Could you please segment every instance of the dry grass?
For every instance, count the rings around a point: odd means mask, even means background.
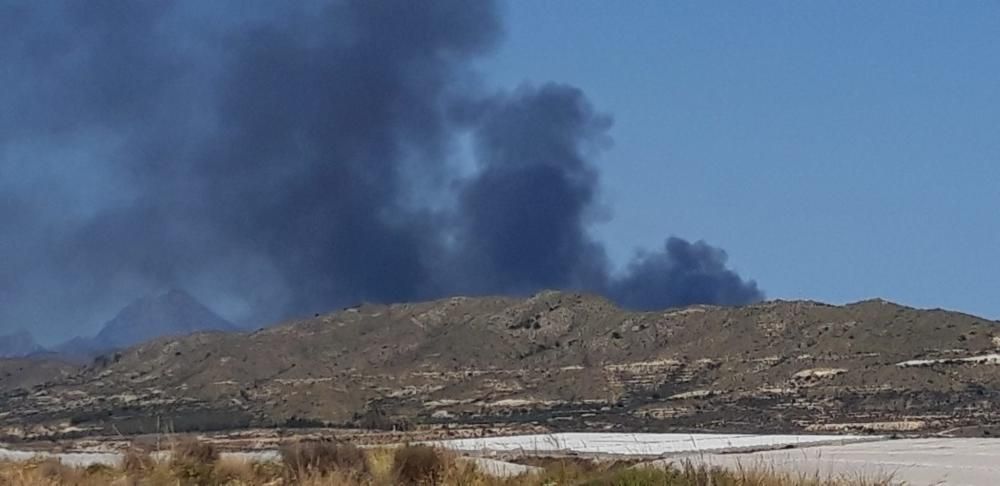
[[[109,467],[99,467],[77,468],[66,466],[53,459],[44,460],[21,463],[0,463],[0,485],[49,486],[106,486],[120,479],[124,475],[119,471]]]
[[[594,462],[583,460],[534,461],[542,472],[507,479],[490,477],[452,453],[425,446],[409,446],[362,450],[349,445],[330,442],[296,443],[283,449],[281,462],[259,463],[221,457],[214,448],[195,442],[173,443],[170,461],[156,462],[148,454],[132,449],[125,453],[121,467],[93,466],[85,468],[70,467],[51,459],[17,463],[0,463],[0,485],[23,486],[201,486],[396,486],[712,486],[890,486],[898,484],[889,478],[828,478],[787,474],[763,467],[742,468],[732,471],[693,465],[689,463],[669,468],[636,468],[628,463]]]
[[[370,476],[368,460],[364,452],[354,445],[329,441],[304,441],[285,446],[280,451],[282,462],[291,476],[297,479],[313,476],[322,476],[337,472],[350,476],[359,481]]]
[[[605,472],[597,477],[579,482],[580,486],[642,486],[651,485],[678,486],[893,486],[899,484],[890,478],[875,479],[822,477],[818,474],[813,476],[784,473],[765,468],[740,468],[734,471],[695,465],[690,462],[670,469],[637,468],[619,469]]]
[[[451,458],[441,451],[432,447],[420,445],[407,445],[396,449],[393,460],[393,475],[398,485],[405,486],[436,485],[443,481],[446,469],[453,466]]]
[[[121,467],[124,472],[130,476],[141,476],[154,468],[157,465],[148,452],[134,447],[130,447],[123,452]]]
[[[176,478],[184,485],[197,486],[211,486],[220,483],[215,474],[219,455],[216,449],[210,444],[190,439],[174,443],[171,448],[171,457],[170,468]]]

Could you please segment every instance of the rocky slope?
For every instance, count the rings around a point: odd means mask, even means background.
[[[318,423],[386,426],[402,421],[424,423],[461,423],[536,422],[555,429],[602,429],[774,431],[810,430],[939,431],[996,422],[1000,383],[1000,329],[995,322],[955,312],[911,309],[876,299],[840,307],[811,302],[770,302],[737,308],[699,307],[643,313],[627,312],[596,296],[548,292],[529,298],[455,298],[431,302],[385,306],[367,305],[246,334],[217,332],[156,340],[103,358],[92,366],[33,388],[7,388],[0,397],[0,408],[10,412],[0,419],[8,432],[39,434],[114,429],[126,433],[152,430],[169,422],[173,430]]]
[[[18,358],[0,359],[0,390],[5,391],[5,396],[22,395],[33,388],[49,383],[58,382],[78,373],[78,369],[72,365],[55,360]],[[6,412],[3,409],[0,413]]]

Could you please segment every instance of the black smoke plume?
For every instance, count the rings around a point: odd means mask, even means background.
[[[560,83],[521,87],[501,94],[483,91],[470,62],[490,53],[502,36],[497,6],[489,1],[163,2],[101,0],[36,2],[28,0],[0,6],[0,200],[0,329],[32,328],[49,338],[88,332],[133,298],[168,287],[184,287],[232,319],[257,324],[363,301],[403,301],[457,294],[525,294],[548,287],[602,292],[626,306],[643,309],[698,303],[740,304],[762,299],[759,289],[727,268],[725,252],[704,244],[671,238],[662,251],[640,255],[620,275],[613,272],[600,242],[587,235],[598,207],[599,173],[589,157],[608,143],[611,118],[595,111],[580,90]]]

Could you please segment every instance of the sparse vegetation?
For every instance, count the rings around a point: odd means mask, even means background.
[[[407,431],[413,429],[413,425],[409,420],[404,417],[394,417],[389,415],[378,404],[373,404],[366,408],[363,412],[355,414],[354,421],[357,426],[361,428],[371,430],[394,431]]]
[[[449,465],[449,457],[443,452],[429,446],[415,445],[409,445],[396,449],[393,460],[394,478],[399,485],[416,486],[427,484],[440,484]]]
[[[354,445],[343,443],[328,441],[303,441],[288,445],[282,448],[280,452],[282,461],[290,476],[299,479],[317,475],[321,476],[337,471],[359,480],[370,476],[367,457],[363,451]]]
[[[156,342],[105,357],[103,366],[76,366],[49,360],[0,360],[0,438],[7,440],[57,440],[77,437],[157,434],[163,430],[201,433],[263,428],[328,429],[354,428],[388,432],[424,431],[445,423],[458,427],[487,423],[515,427],[534,422],[549,430],[599,430],[604,428],[704,430],[738,422],[741,432],[795,432],[838,424],[907,422],[923,424],[920,433],[994,425],[1000,413],[1000,399],[995,372],[1000,336],[969,315],[911,310],[877,301],[836,307],[807,302],[774,302],[738,309],[703,307],[656,313],[630,313],[594,296],[549,292],[525,300],[487,297],[386,306],[374,305],[288,324],[282,331],[245,335],[207,334]],[[505,346],[477,346],[500,337]],[[917,336],[900,342],[898,335]],[[438,352],[415,353],[424,347]],[[956,349],[959,335],[967,339]],[[906,319],[890,318],[901,311]]]
[[[477,469],[473,463],[446,451],[420,445],[385,448],[361,449],[348,444],[325,441],[296,443],[281,450],[281,462],[250,462],[222,456],[210,445],[193,441],[183,441],[170,446],[171,459],[160,461],[137,449],[128,449],[119,467],[95,465],[87,467],[70,467],[52,459],[24,462],[0,462],[0,484],[15,486],[101,486],[109,484],[155,486],[193,485],[216,486],[392,486],[401,485],[424,486],[790,486],[888,486],[899,484],[890,478],[829,478],[783,474],[766,468],[743,468],[731,471],[688,464],[666,468],[642,468],[628,462],[595,462],[583,459],[531,460],[527,462],[541,469],[536,472],[505,478],[493,477]]]
[[[210,444],[193,440],[178,441],[171,449],[171,468],[178,479],[184,484],[194,486],[209,486],[217,483],[214,473],[219,457],[217,450]]]
[[[130,476],[140,476],[153,469],[157,464],[146,451],[133,447],[131,447],[123,452],[121,467],[124,472]]]

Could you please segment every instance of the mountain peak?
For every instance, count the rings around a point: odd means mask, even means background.
[[[9,334],[0,335],[0,358],[17,357],[24,357],[42,351],[43,348],[36,342],[34,337],[28,330],[20,329]]]
[[[226,331],[237,330],[236,326],[221,317],[188,293],[179,289],[170,289],[163,293],[140,298],[134,301],[121,310],[114,318],[106,323],[96,337],[97,341],[107,348],[119,348],[126,347],[163,336],[178,336],[203,331],[221,330]]]

